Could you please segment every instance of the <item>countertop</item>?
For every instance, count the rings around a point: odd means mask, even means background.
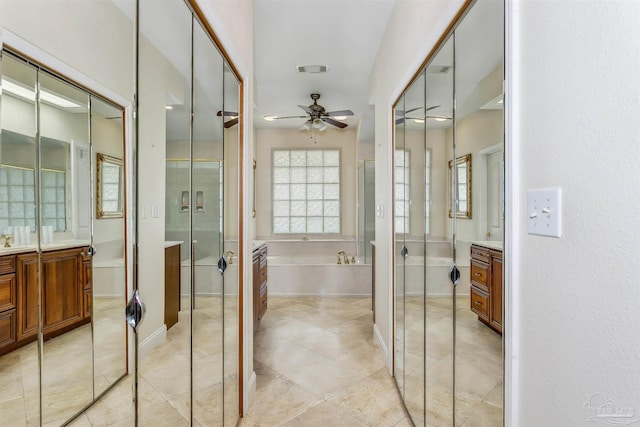
[[[43,252],[86,246],[90,245],[90,240],[84,239],[68,239],[40,245]],[[22,245],[12,246],[8,248],[0,246],[0,255],[6,255],[22,253],[33,252],[38,250],[37,242],[26,245]]]
[[[491,249],[503,251],[503,242],[501,241],[472,241],[471,244],[473,245],[477,245],[485,247]]]

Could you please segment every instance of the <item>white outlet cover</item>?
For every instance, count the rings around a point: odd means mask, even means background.
[[[558,187],[554,188],[528,190],[527,195],[527,234],[560,238],[562,233],[561,224],[562,215],[561,196],[561,188]]]

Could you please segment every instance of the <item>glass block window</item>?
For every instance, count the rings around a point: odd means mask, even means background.
[[[399,149],[395,150],[394,165],[395,201],[394,199],[395,227],[395,233],[409,233],[410,229],[410,150]]]
[[[42,207],[41,216],[41,224],[44,226],[52,226],[55,232],[64,232],[66,229],[66,214],[65,203],[66,197],[65,193],[66,185],[66,175],[64,171],[42,169],[41,174],[41,190],[42,198],[41,203]]]
[[[29,226],[34,233],[36,224],[35,211],[35,187],[34,170],[0,165],[0,233],[9,232],[8,227],[21,226]],[[61,171],[43,170],[41,174],[42,182],[42,225],[52,225],[55,231],[65,231],[66,227],[65,184],[65,172]]]
[[[273,233],[340,233],[340,150],[274,150],[272,159],[273,183]]]

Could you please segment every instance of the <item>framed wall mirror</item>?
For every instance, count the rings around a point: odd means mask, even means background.
[[[96,218],[123,218],[123,163],[122,159],[116,158],[98,152],[97,157],[97,169],[96,210]]]
[[[450,204],[449,209],[449,218],[453,218],[454,214],[456,218],[472,219],[472,190],[471,153],[456,157],[455,168],[455,176],[453,173],[453,162],[449,160],[449,174],[452,193],[458,197],[449,197]],[[452,199],[456,200],[456,206],[452,206]],[[457,193],[453,193],[454,189]]]

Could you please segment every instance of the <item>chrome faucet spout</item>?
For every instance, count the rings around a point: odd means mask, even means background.
[[[230,265],[231,263],[232,265],[232,258],[235,253],[231,250],[229,250],[224,253],[225,258],[227,258]]]
[[[349,259],[345,251],[344,250],[340,250],[338,253],[338,257],[340,260],[340,256],[342,256],[344,261],[344,264],[349,264]]]

